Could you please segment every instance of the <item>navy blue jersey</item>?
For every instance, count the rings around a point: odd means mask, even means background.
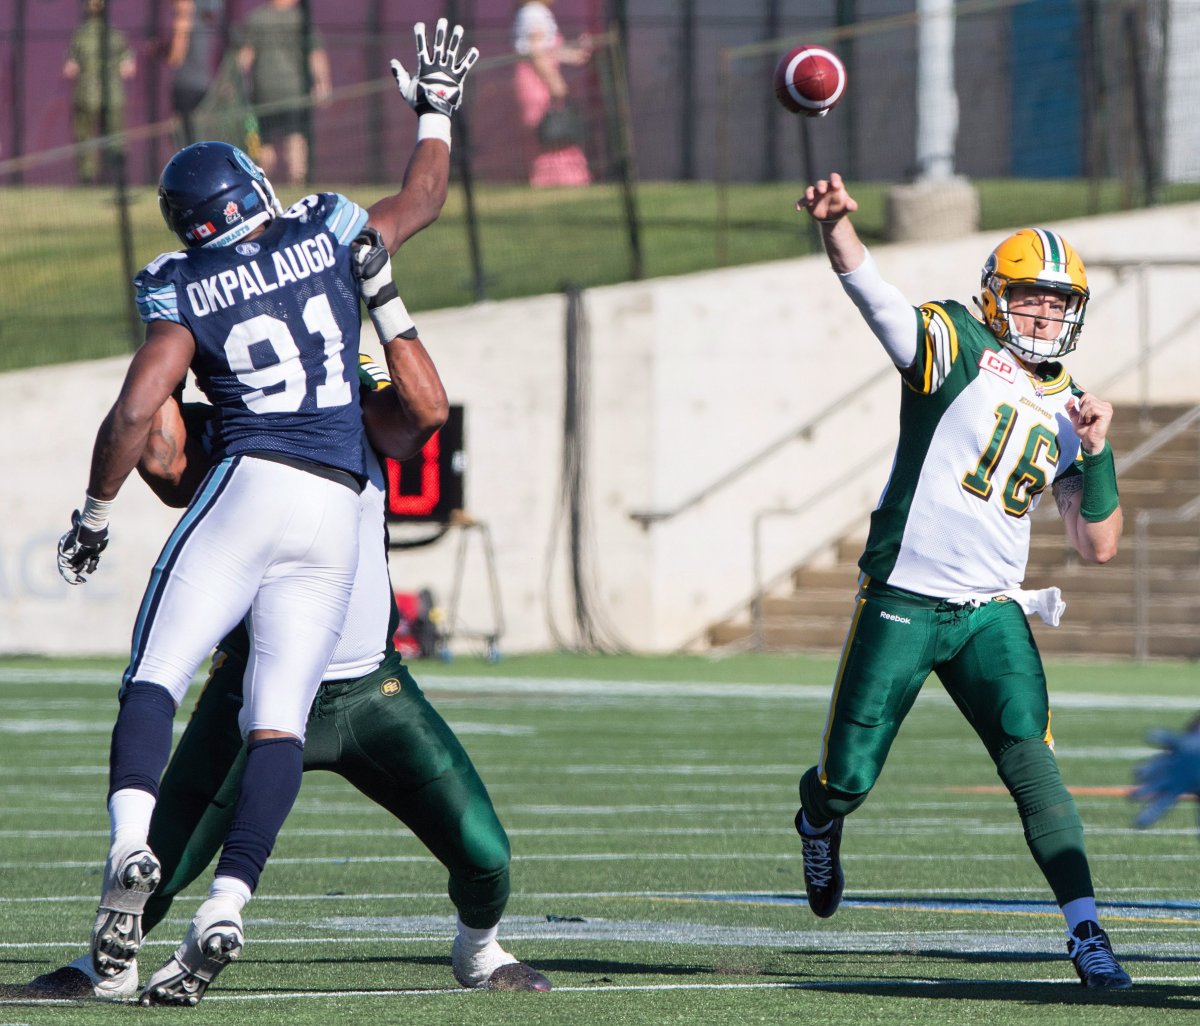
[[[341,195],[329,193],[307,196],[269,224],[261,236],[225,247],[191,249],[161,255],[135,277],[138,308],[143,321],[168,320],[189,329],[197,347],[191,366],[199,387],[218,412],[218,459],[257,450],[285,454],[364,475],[361,413],[358,394],[359,297],[350,262],[350,245],[367,220],[366,212]]]

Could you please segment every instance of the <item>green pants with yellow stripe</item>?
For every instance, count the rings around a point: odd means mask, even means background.
[[[807,821],[815,827],[859,808],[878,778],[895,737],[927,677],[935,673],[983,743],[1015,801],[1030,849],[1060,904],[1094,894],[1080,819],[1073,799],[1064,786],[1049,743],[1049,707],[1044,669],[1024,613],[1016,602],[1002,598],[980,605],[954,605],[869,581],[860,592],[835,683],[819,762],[802,776],[799,793]]]
[[[398,656],[391,653],[374,672],[352,681],[323,683],[308,717],[303,768],[334,771],[405,824],[449,872],[448,893],[466,925],[484,929],[498,924],[509,895],[510,845],[484,785],[457,737],[428,701]],[[148,930],[164,917],[175,895],[203,873],[222,844],[236,802],[245,755],[237,721],[241,707],[244,660],[219,650],[211,673],[163,777],[149,835],[149,844],[162,863],[162,883],[148,902],[142,926]]]

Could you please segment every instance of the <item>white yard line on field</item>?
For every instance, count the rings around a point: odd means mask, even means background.
[[[451,694],[514,694],[547,696],[559,699],[604,697],[670,699],[683,697],[692,698],[828,701],[831,685],[673,682],[627,680],[615,681],[569,678],[484,677],[465,674],[461,676],[426,676],[423,686],[429,692]],[[1157,711],[1177,710],[1194,711],[1195,702],[1193,697],[1062,692],[1054,695],[1052,704],[1057,708],[1081,708],[1093,710],[1150,709]],[[115,688],[118,675],[106,671],[0,667],[0,685],[33,685],[48,683],[102,685]],[[932,686],[923,692],[921,701],[951,702],[944,692]]]

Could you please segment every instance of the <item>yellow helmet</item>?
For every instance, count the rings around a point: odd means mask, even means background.
[[[1082,329],[1089,293],[1085,268],[1077,252],[1057,233],[1044,229],[1025,228],[1004,239],[989,256],[982,270],[980,305],[985,323],[999,341],[1022,357],[1034,361],[1052,360],[1072,351]],[[1068,301],[1057,338],[1039,339],[1020,334],[1011,321],[1009,311],[1010,290],[1015,286],[1062,292]]]

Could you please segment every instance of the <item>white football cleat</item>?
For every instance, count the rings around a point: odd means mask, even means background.
[[[110,977],[102,976],[95,971],[90,954],[85,954],[67,965],[33,979],[25,988],[26,996],[63,999],[94,998],[113,1001],[129,1000],[136,996],[138,988],[138,971],[136,959],[132,960],[127,968]]]
[[[151,976],[139,998],[141,1005],[176,1005],[193,1006],[199,1003],[213,979],[231,962],[240,956],[245,942],[240,915],[230,908],[228,901],[210,899],[202,904],[190,924],[184,939],[172,957]]]
[[[495,940],[472,953],[468,952],[462,936],[457,935],[452,948],[452,971],[457,982],[465,988],[474,989],[547,992],[552,989],[548,978],[506,951]]]
[[[146,903],[161,879],[161,867],[154,853],[144,846],[120,851],[112,850],[106,863],[102,893],[91,938],[91,963],[96,976],[114,977],[126,971],[134,961],[142,943],[141,917]]]

